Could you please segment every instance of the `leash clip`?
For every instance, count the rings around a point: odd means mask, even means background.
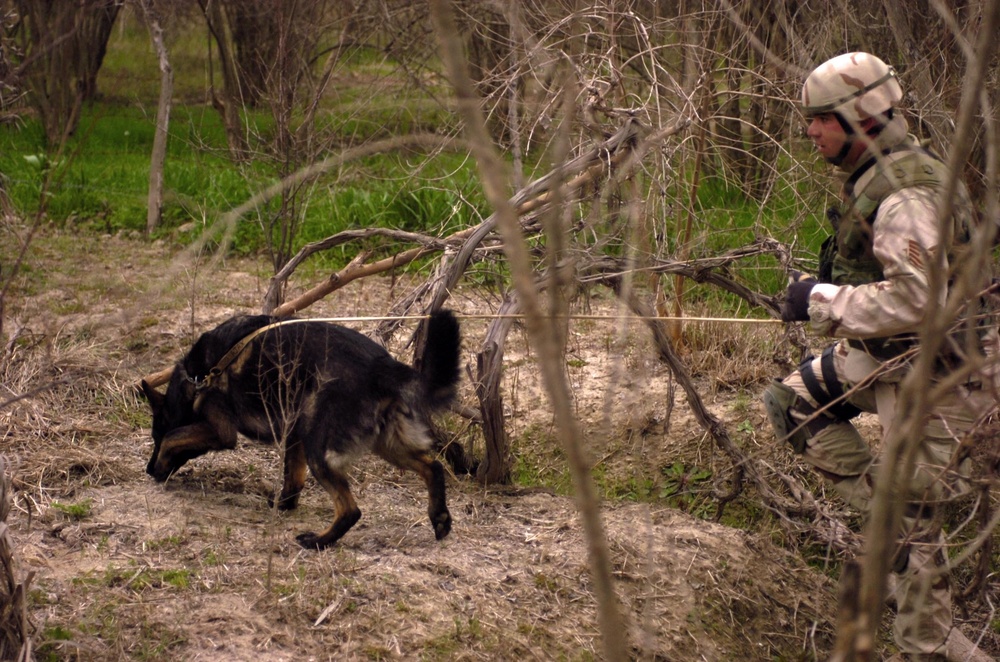
[[[188,381],[194,385],[194,389],[196,393],[200,392],[211,386],[214,379],[220,372],[217,368],[213,368],[208,375],[201,377],[189,377]]]

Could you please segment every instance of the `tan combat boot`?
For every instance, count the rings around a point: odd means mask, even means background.
[[[994,658],[983,652],[957,628],[952,628],[946,643],[946,649],[945,654],[918,655],[896,654],[886,660],[886,662],[995,662]]]
[[[972,641],[957,628],[953,627],[950,632],[946,644],[946,659],[950,662],[995,662],[994,658],[981,651]]]

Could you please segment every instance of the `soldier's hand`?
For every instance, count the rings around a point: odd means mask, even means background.
[[[785,299],[781,311],[782,322],[809,321],[808,309],[810,292],[817,283],[815,278],[808,274],[794,270],[790,274],[790,283],[787,289]]]

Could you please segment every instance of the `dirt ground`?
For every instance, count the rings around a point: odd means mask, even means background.
[[[356,465],[353,488],[364,516],[336,547],[319,553],[298,547],[295,534],[327,527],[332,505],[310,478],[299,509],[282,515],[268,508],[267,499],[280,472],[275,449],[246,442],[236,451],[193,460],[162,486],[143,473],[151,449],[148,412],[133,387],[140,378],[172,364],[198,334],[235,312],[256,312],[267,281],[255,263],[238,260],[194,267],[177,261],[175,250],[121,238],[94,238],[47,231],[35,238],[17,286],[8,296],[4,331],[9,339],[2,398],[38,389],[34,396],[0,410],[0,449],[13,465],[14,503],[9,522],[22,574],[30,573],[30,611],[37,659],[130,660],[598,659],[602,657],[585,543],[573,498],[548,489],[484,488],[468,477],[449,477],[448,498],[455,525],[449,537],[437,543],[426,519],[426,493],[419,481],[370,458]],[[633,657],[652,660],[822,660],[832,645],[836,582],[765,534],[751,534],[687,514],[661,499],[606,501],[602,512]],[[597,474],[640,489],[644,477],[680,461],[709,468],[721,463],[679,396],[668,406],[671,381],[636,325],[622,328],[589,321],[571,329],[569,372]],[[515,453],[531,458],[519,475],[559,473],[561,460],[533,361],[520,332],[511,334],[504,388]],[[380,315],[405,289],[404,281],[386,277],[353,283],[307,311],[315,317]],[[708,405],[754,453],[769,447],[762,414],[744,393],[707,386]],[[486,321],[471,319],[464,325],[464,361],[473,366]],[[451,301],[461,313],[489,311],[489,299],[477,292],[458,291]],[[473,424],[449,421],[459,440],[475,433]],[[5,230],[4,253],[11,256],[18,227]],[[615,311],[607,299],[589,301],[587,311]],[[393,353],[408,361],[403,330]],[[467,378],[461,395],[465,405],[476,404]]]

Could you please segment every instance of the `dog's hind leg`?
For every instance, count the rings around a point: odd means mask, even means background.
[[[427,431],[429,427],[426,423],[422,424],[404,410],[393,418],[395,425],[390,427],[386,434],[374,449],[375,453],[398,468],[415,472],[423,479],[428,491],[428,515],[437,540],[441,540],[448,535],[451,529],[452,520],[446,504],[445,475],[443,466],[436,460],[429,450],[434,445]]]
[[[404,469],[412,470],[422,477],[428,489],[428,515],[437,540],[441,540],[448,535],[451,529],[452,520],[446,504],[445,477],[443,466],[426,452],[420,452],[403,458],[397,458],[390,460]]]
[[[284,460],[284,480],[277,506],[280,510],[290,510],[297,507],[299,497],[304,485],[307,470],[307,466],[304,445],[300,440],[293,438],[286,441]]]
[[[312,471],[314,476],[331,497],[334,503],[335,513],[333,523],[324,533],[318,535],[312,532],[307,532],[297,536],[298,542],[304,547],[310,549],[323,549],[333,544],[345,534],[361,517],[361,512],[354,499],[346,476],[323,461],[312,464]]]

